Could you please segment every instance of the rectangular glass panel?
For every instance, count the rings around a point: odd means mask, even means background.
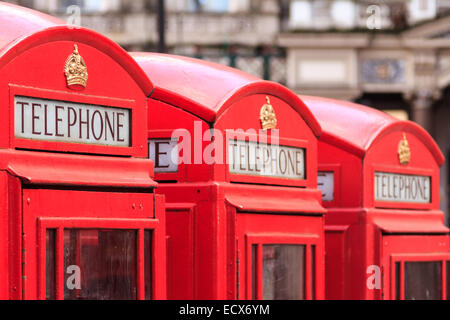
[[[55,250],[56,230],[52,229],[47,229],[46,234],[46,300],[56,300],[56,267]]]
[[[401,264],[400,262],[396,262],[395,265],[395,300],[400,300],[400,288],[401,290],[400,283],[400,272]]]
[[[252,245],[252,299],[255,300],[257,299],[257,259],[256,261],[257,253],[257,245]]]
[[[116,300],[137,299],[137,234],[136,230],[98,230],[76,229],[64,229],[64,299]]]
[[[442,261],[430,261],[428,262],[405,262],[404,266],[405,290],[405,300],[438,300],[442,299]]]
[[[152,272],[153,268],[152,261],[153,261],[152,256],[153,252],[152,247],[152,231],[146,230],[144,232],[144,258],[145,280],[145,299],[147,300],[151,300],[152,298]]]
[[[263,300],[299,300],[304,299],[305,285],[305,245],[263,245]]]

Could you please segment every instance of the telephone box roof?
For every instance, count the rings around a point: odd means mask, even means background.
[[[218,64],[198,59],[165,54],[147,53],[130,53],[144,70],[155,85],[155,90],[151,97],[183,109],[199,117],[208,122],[214,122],[235,102],[244,97],[256,94],[273,95],[283,100],[296,110],[310,127],[316,136],[320,135],[321,130],[319,124],[306,106],[292,91],[277,83],[263,80],[236,69]]]
[[[444,161],[444,157],[438,146],[432,137],[419,125],[411,121],[405,121],[399,120],[382,111],[365,106],[350,102],[326,98],[300,95],[300,97],[312,112],[319,122],[322,128],[322,133],[321,140],[344,149],[361,157],[365,155],[374,142],[391,132],[396,131],[402,131],[409,132],[419,138],[427,147],[436,160],[438,165],[442,165]]]
[[[109,55],[121,65],[136,81],[147,96],[153,91],[153,85],[136,63],[122,48],[111,40],[96,32],[88,29],[68,25],[65,21],[53,17],[34,10],[11,4],[2,2],[0,5],[0,69],[21,53],[32,47],[54,41],[73,41],[87,44]]]

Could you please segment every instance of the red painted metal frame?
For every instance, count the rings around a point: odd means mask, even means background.
[[[167,297],[168,299],[177,300],[185,300],[192,299],[196,290],[196,284],[197,278],[195,270],[196,264],[194,256],[195,230],[195,225],[194,221],[197,208],[197,204],[193,203],[168,203],[166,206],[166,227],[168,244],[167,242],[167,275],[174,275],[167,278],[167,287],[173,290],[168,290]],[[170,234],[174,231],[169,231],[171,219],[175,219],[178,217],[171,217],[175,214],[184,212],[188,213],[188,225],[183,226],[187,240],[182,254],[186,260],[180,257],[180,253],[170,247],[171,240]]]
[[[15,256],[10,256],[10,252],[15,252],[10,249],[14,246],[14,242],[12,238],[10,241],[2,241],[0,244],[0,257],[3,257],[0,260],[0,270],[3,270],[0,273],[0,300],[5,300],[9,298],[8,286],[9,278],[11,271],[9,271],[9,264],[14,260]],[[0,186],[3,186],[0,189],[0,212],[4,213],[9,212],[9,208],[14,201],[8,201],[10,189],[8,181],[8,176],[5,171],[0,171]],[[0,239],[8,239],[9,230],[10,226],[8,222],[8,217],[6,214],[2,214],[0,217]]]
[[[97,218],[70,218],[38,217],[38,238],[37,242],[38,252],[38,268],[39,272],[38,299],[42,300],[46,300],[46,272],[45,268],[46,258],[46,229],[56,229],[56,235],[56,296],[57,300],[64,300],[64,291],[63,287],[64,283],[62,269],[63,269],[64,229],[116,229],[137,230],[137,242],[136,246],[137,252],[137,295],[139,300],[145,300],[144,275],[144,230],[152,230],[153,245],[152,252],[153,257],[152,261],[160,260],[157,254],[158,239],[154,234],[160,223],[151,219],[133,219],[129,218],[125,219]],[[159,274],[155,273],[155,269],[152,265],[152,284],[153,288],[152,292],[157,292],[156,282],[157,285]]]
[[[341,299],[345,294],[346,287],[345,274],[345,269],[346,251],[346,234],[348,231],[349,226],[347,225],[342,226],[330,225],[325,225],[325,267],[326,279],[325,298],[331,300]]]
[[[35,152],[5,149],[0,149],[0,168],[6,171],[13,176],[19,177],[27,184],[56,185],[70,186],[70,185],[90,187],[119,187],[141,188],[156,187],[157,183],[150,178],[153,171],[153,163],[147,159],[114,157],[99,157],[90,155],[56,154],[41,152]],[[86,163],[91,164],[86,167]]]
[[[315,253],[315,261],[313,261],[315,270],[312,274],[311,265],[311,247],[315,245],[316,253],[321,241],[319,234],[292,234],[279,232],[281,233],[277,235],[260,233],[256,234],[249,233],[245,234],[246,252],[245,256],[246,260],[246,299],[251,300],[254,295],[258,301],[262,299],[262,245],[267,244],[280,244],[303,245],[305,246],[305,269],[304,280],[305,286],[304,290],[306,300],[312,300],[316,298],[312,294],[321,290],[312,275],[321,273],[319,259],[322,259]],[[257,271],[256,284],[256,295],[253,294],[252,275],[253,270],[252,257],[252,245],[257,245],[256,264]]]
[[[325,211],[320,202],[320,191],[303,188],[286,188],[282,186],[250,185],[231,183],[220,184],[224,190],[224,199],[226,203],[234,207],[239,211],[258,213],[270,213],[268,214],[278,213],[294,215],[322,216]],[[280,204],[279,194],[283,194],[283,205]]]
[[[22,236],[23,231],[22,226],[23,219],[22,196],[22,188],[20,180],[2,171],[2,176],[6,178],[3,182],[5,183],[6,196],[3,201],[7,202],[7,210],[8,214],[6,215],[8,231],[4,233],[8,234],[9,241],[4,241],[8,248],[3,252],[7,252],[6,259],[8,264],[7,273],[5,272],[8,277],[7,282],[5,280],[1,287],[5,288],[2,299],[7,300],[9,299],[14,300],[22,299],[23,290],[22,267],[23,267],[22,262],[23,258],[22,254],[24,238]]]
[[[72,93],[53,90],[47,90],[10,84],[10,102],[9,106],[10,118],[10,142],[11,148],[30,149],[67,152],[80,153],[105,154],[125,155],[128,156],[135,154],[139,151],[138,146],[134,144],[127,147],[119,147],[95,145],[91,145],[78,143],[42,141],[15,138],[14,119],[14,97],[17,95],[52,100],[56,100],[102,106],[122,108],[130,111],[131,122],[130,124],[130,143],[132,144],[133,137],[131,133],[138,130],[138,126],[137,119],[142,116],[143,112],[136,110],[136,102],[133,100],[129,100]]]
[[[367,223],[375,226],[384,232],[390,234],[420,234],[424,235],[424,239],[427,239],[427,236],[439,234],[448,234],[449,230],[444,223],[444,218],[441,210],[415,210],[393,209],[360,209],[360,215],[364,217]]]

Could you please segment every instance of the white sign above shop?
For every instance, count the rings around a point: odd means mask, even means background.
[[[20,96],[15,96],[14,100],[15,126],[15,137],[19,138],[46,141],[79,143],[97,145],[129,147],[131,143],[130,125],[131,113],[129,109],[102,106],[36,98]]]

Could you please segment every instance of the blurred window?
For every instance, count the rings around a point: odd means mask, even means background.
[[[354,2],[350,0],[337,0],[339,1],[334,1],[331,7],[331,13],[335,27],[341,29],[354,28],[356,25],[356,6]]]
[[[298,0],[294,1],[291,1],[290,10],[290,19],[289,26],[292,28],[307,28],[311,27],[312,21],[312,6],[310,2],[305,0]]]
[[[304,299],[305,282],[305,246],[301,245],[263,245],[263,271],[262,275],[263,285],[263,300],[300,300]]]
[[[189,0],[188,9],[190,11],[202,12],[200,11],[208,12],[227,12],[229,11],[229,7],[231,0]]]
[[[62,12],[66,12],[67,8],[71,6],[79,6],[82,12],[91,13],[99,12],[116,11],[120,9],[120,0],[60,0],[59,5],[59,10]]]

